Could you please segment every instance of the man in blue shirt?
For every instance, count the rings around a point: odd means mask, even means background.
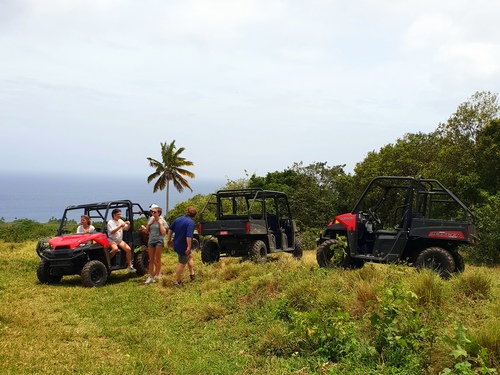
[[[187,210],[186,215],[178,218],[173,221],[168,229],[167,246],[172,247],[177,254],[179,263],[176,269],[175,276],[175,285],[181,285],[181,275],[187,263],[191,280],[195,278],[193,257],[191,249],[193,235],[195,227],[195,224],[193,220],[197,213],[195,208],[189,207]],[[175,233],[174,239],[172,242],[172,234]]]

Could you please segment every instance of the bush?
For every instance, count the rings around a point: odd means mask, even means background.
[[[479,240],[477,246],[470,246],[466,247],[466,253],[468,261],[481,265],[496,265],[500,264],[500,253],[498,250],[498,243],[500,243],[500,231],[498,231],[497,224],[500,220],[500,193],[490,196],[485,193],[484,199],[486,204],[479,207],[475,207],[474,212],[477,219],[477,229],[479,236]]]
[[[10,223],[0,222],[0,238],[6,242],[19,242],[37,240],[47,237],[53,237],[56,233],[59,226],[58,222],[52,221],[48,223],[42,224],[32,220],[26,219],[20,219]]]

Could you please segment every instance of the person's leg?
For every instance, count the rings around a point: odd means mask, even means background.
[[[153,247],[148,246],[147,251],[149,259],[148,270],[148,278],[153,276],[154,272],[154,268],[155,264],[153,260],[155,259],[155,248]]]
[[[110,248],[110,259],[114,257],[118,250],[118,247],[116,243],[111,241],[109,242]]]
[[[118,246],[123,250],[125,250],[127,263],[129,267],[132,267],[131,250],[131,249],[128,244],[123,241],[121,242],[120,242]]]
[[[194,263],[193,254],[191,253],[188,258],[188,263],[187,263],[190,275],[191,280],[195,279],[194,278]]]
[[[155,261],[154,266],[155,264],[155,270],[154,274],[157,276],[161,276],[161,258],[163,249],[163,245],[159,244],[158,243],[155,249],[155,255],[154,259]]]
[[[181,280],[181,275],[185,267],[188,262],[189,261],[188,256],[178,254],[178,261],[179,263],[176,269],[175,274],[175,282],[176,284],[180,284]]]

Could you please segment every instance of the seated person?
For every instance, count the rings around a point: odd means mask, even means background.
[[[77,229],[77,233],[91,233],[95,232],[95,229],[93,225],[91,225],[91,221],[89,216],[87,215],[82,215],[81,218],[81,224]]]
[[[132,264],[131,253],[131,249],[127,243],[123,239],[123,230],[127,230],[130,229],[130,222],[128,221],[124,222],[121,218],[122,213],[120,209],[116,208],[112,211],[112,219],[108,221],[107,226],[109,241],[110,249],[111,247],[110,256],[111,258],[116,254],[119,248],[125,251],[128,268],[129,272],[136,272],[136,270]]]

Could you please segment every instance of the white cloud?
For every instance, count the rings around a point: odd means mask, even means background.
[[[7,160],[19,143],[28,142],[42,168],[60,169],[79,160],[81,153],[56,147],[46,152],[46,142],[67,145],[82,139],[82,129],[99,138],[91,143],[85,143],[96,160],[108,157],[110,142],[118,139],[121,147],[134,155],[129,164],[117,169],[116,174],[141,170],[146,157],[158,152],[160,142],[176,139],[178,145],[186,147],[186,156],[195,163],[198,176],[217,175],[238,179],[244,169],[261,173],[282,169],[294,162],[328,161],[332,164],[347,164],[352,168],[367,152],[381,147],[408,132],[431,131],[475,91],[499,91],[500,74],[496,62],[499,56],[500,32],[496,25],[500,10],[495,1],[482,0],[473,4],[465,1],[403,1],[357,0],[346,2],[319,0],[308,2],[273,0],[212,1],[58,0],[4,0],[0,25],[0,127],[25,130],[9,132],[8,144],[0,149],[0,158]],[[6,167],[22,170],[31,168],[32,160],[20,157]],[[32,140],[25,140],[26,131],[31,133]]]

